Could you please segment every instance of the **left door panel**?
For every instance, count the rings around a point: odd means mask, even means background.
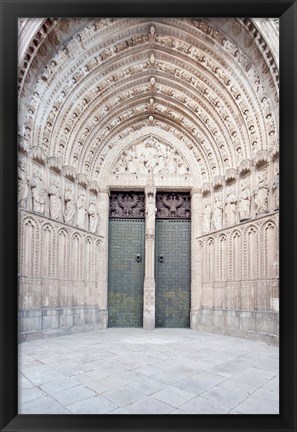
[[[108,327],[143,327],[143,292],[144,270],[144,234],[145,224],[144,219],[126,219],[110,219],[109,224],[109,254],[108,285]]]

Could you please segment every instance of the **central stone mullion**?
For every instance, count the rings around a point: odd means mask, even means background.
[[[151,176],[145,190],[146,199],[145,200],[145,266],[144,289],[143,328],[147,330],[153,330],[155,327],[155,225],[156,205],[155,201],[156,195],[156,191],[153,182],[153,178]]]

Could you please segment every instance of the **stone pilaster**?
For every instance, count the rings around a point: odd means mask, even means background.
[[[202,235],[202,191],[194,187],[191,191],[191,304],[190,323],[191,329],[198,329],[198,320],[201,304],[202,282],[202,253],[201,248],[196,238]]]
[[[147,330],[153,330],[155,327],[155,215],[156,211],[155,202],[155,190],[152,179],[146,188],[146,209],[145,216],[146,214],[145,223],[145,267],[144,290],[144,305],[143,324],[143,328]]]
[[[98,206],[100,210],[98,218],[98,234],[103,237],[100,253],[102,254],[98,263],[99,268],[98,271],[99,277],[97,281],[98,314],[98,324],[103,328],[107,328],[108,322],[107,298],[108,292],[108,235],[109,213],[109,193],[108,189],[101,189],[98,194]]]

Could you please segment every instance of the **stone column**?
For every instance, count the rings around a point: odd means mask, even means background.
[[[201,305],[202,285],[202,250],[197,237],[202,236],[202,194],[201,190],[197,188],[193,188],[191,191],[191,302],[190,323],[191,329],[198,330],[199,324],[199,317]]]
[[[146,199],[145,203],[146,207],[145,230],[145,267],[144,290],[144,301],[143,324],[143,328],[146,330],[153,330],[155,327],[155,215],[156,211],[155,198],[155,189],[152,182],[147,186],[145,191],[146,195]]]
[[[98,317],[97,321],[100,328],[107,328],[108,322],[107,297],[108,293],[108,236],[109,214],[109,189],[100,189],[98,193],[98,206],[99,210],[98,221],[98,233],[102,238],[102,243],[100,249],[100,257],[99,262],[95,264],[98,265],[98,271],[99,277],[97,281],[97,288],[98,310]]]

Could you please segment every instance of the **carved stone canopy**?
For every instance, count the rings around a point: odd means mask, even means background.
[[[156,196],[156,205],[157,209],[156,218],[167,218],[165,219],[174,218],[189,219],[191,216],[191,206],[190,195],[189,193],[173,192],[159,192]]]
[[[171,146],[160,142],[157,138],[150,136],[140,143],[131,146],[123,152],[116,162],[112,171],[115,174],[147,174],[151,172],[162,175],[184,175],[190,172],[190,169],[187,163],[178,151]]]
[[[144,193],[140,192],[110,192],[110,209],[109,214],[111,218],[144,218],[145,206],[145,198]]]

